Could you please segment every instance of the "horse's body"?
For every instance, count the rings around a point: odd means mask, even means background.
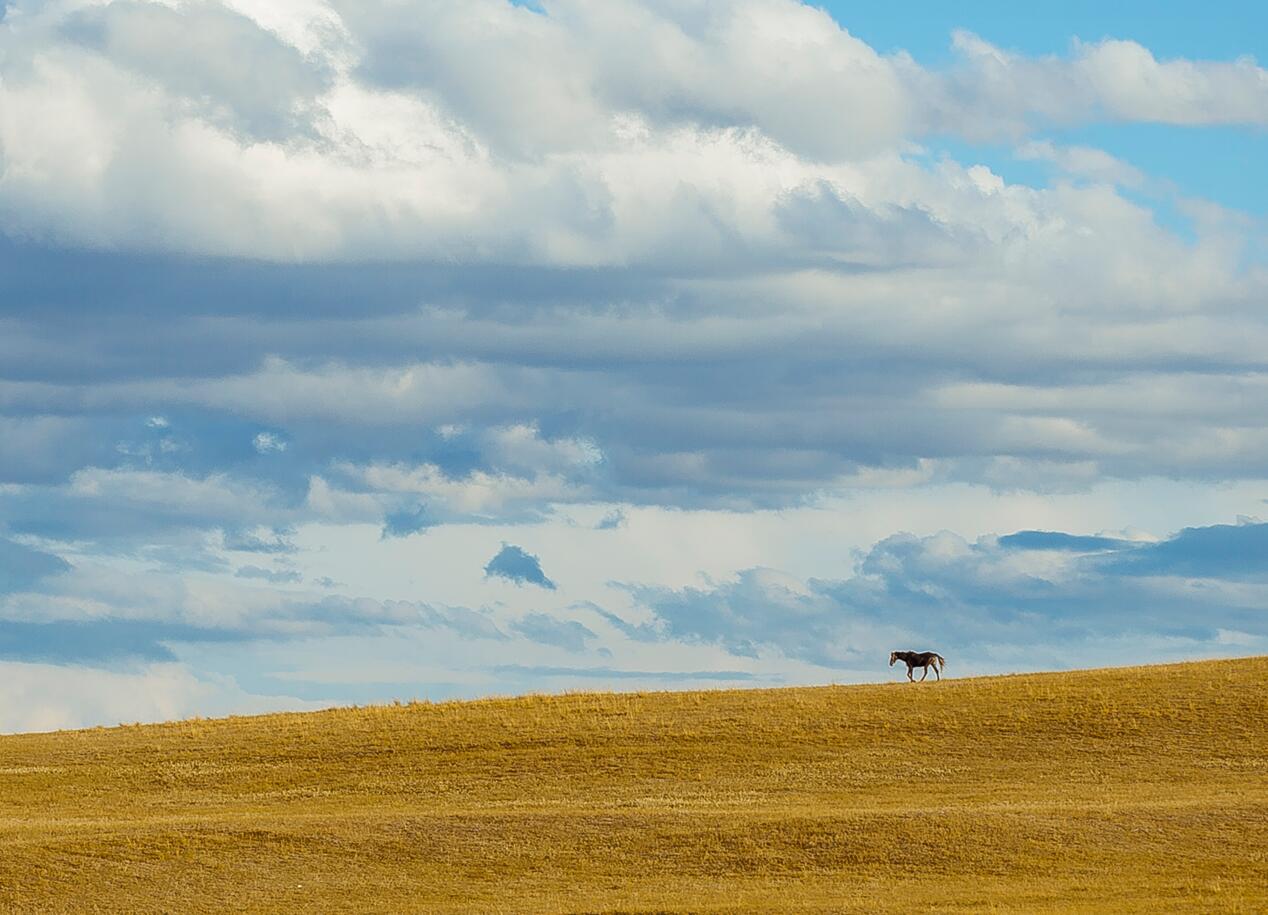
[[[935,652],[925,652],[893,651],[888,664],[892,667],[899,659],[907,664],[907,674],[909,681],[915,682],[912,675],[915,668],[919,667],[923,668],[921,681],[925,680],[930,666],[934,669],[936,677],[940,680],[940,671],[945,665],[945,659]]]

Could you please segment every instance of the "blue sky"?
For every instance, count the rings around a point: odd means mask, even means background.
[[[1036,12],[1006,4],[802,5],[791,0],[472,2],[17,2],[6,3],[0,38],[0,731],[367,702],[542,690],[769,685],[883,680],[890,650],[934,648],[965,674],[1261,653],[1268,649],[1268,341],[1264,166],[1268,105],[1264,10],[1254,5],[1054,5]]]
[[[1033,56],[1066,53],[1073,39],[1092,42],[1107,38],[1129,39],[1139,42],[1160,57],[1226,60],[1246,55],[1262,59],[1268,50],[1268,14],[1261,4],[1239,0],[1206,3],[1197,15],[1192,4],[1167,0],[1125,0],[1111,5],[1087,0],[1020,5],[1002,0],[953,5],[926,0],[896,4],[861,4],[835,1],[819,4],[852,33],[882,53],[904,50],[923,63],[934,65],[950,62],[949,35],[957,29],[969,30],[1004,47]]]

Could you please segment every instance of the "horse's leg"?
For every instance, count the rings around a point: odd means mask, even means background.
[[[910,682],[914,682],[913,673],[914,668],[912,666],[908,665],[907,671],[907,675]]]
[[[926,679],[928,671],[928,664],[923,667],[922,677],[920,682],[922,682]]]
[[[933,667],[936,677],[937,681],[940,681],[940,672],[937,664],[934,664]]]

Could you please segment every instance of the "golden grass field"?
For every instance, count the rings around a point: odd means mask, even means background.
[[[640,694],[583,694],[365,708],[0,737],[0,909],[7,911],[602,911],[1043,912],[1268,912],[1268,657],[1234,661],[866,686]]]

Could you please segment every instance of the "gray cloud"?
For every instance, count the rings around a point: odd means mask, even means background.
[[[664,640],[666,636],[665,628],[655,622],[631,623],[614,613],[592,602],[582,602],[579,606],[596,614],[612,626],[624,636],[634,641],[645,642],[655,642]]]
[[[15,531],[65,539],[145,540],[158,532],[216,528],[237,530],[284,525],[296,517],[302,504],[267,481],[232,476],[222,471],[200,477],[180,472],[125,468],[86,467],[76,471],[63,486],[22,487],[7,499],[0,500],[0,516]],[[229,544],[250,545],[252,540],[240,541],[235,533],[229,537]]]
[[[258,579],[274,583],[299,583],[302,579],[302,575],[294,570],[271,570],[256,566],[249,565],[238,568],[234,577],[252,579]]]
[[[1079,317],[1045,306],[1055,275],[1014,269],[987,283],[971,278],[986,262],[940,277],[938,292],[961,304],[941,311],[938,335],[918,331],[926,316],[910,304],[935,293],[916,268],[896,267],[876,276],[790,274],[696,284],[666,311],[660,291],[633,302],[596,299],[592,309],[573,304],[561,312],[533,303],[498,316],[490,303],[512,293],[487,289],[456,293],[467,305],[404,316],[312,321],[270,315],[276,286],[232,293],[238,309],[254,297],[261,314],[241,324],[216,322],[208,340],[205,317],[176,314],[164,320],[162,345],[118,353],[113,367],[92,367],[55,318],[22,325],[40,347],[68,350],[41,363],[46,381],[0,380],[0,407],[10,412],[15,449],[0,459],[5,481],[53,483],[88,465],[106,469],[131,464],[198,477],[227,468],[278,488],[265,522],[292,509],[313,474],[327,474],[331,459],[361,463],[427,459],[446,469],[528,472],[479,435],[481,429],[536,421],[545,435],[590,439],[607,458],[601,466],[567,471],[612,502],[742,505],[790,504],[863,467],[907,468],[931,458],[942,478],[1042,488],[1045,473],[1071,480],[1165,474],[1202,479],[1258,476],[1268,451],[1262,353],[1268,332],[1261,317],[1242,312],[1221,278],[1205,299],[1199,285],[1160,316],[1142,308],[1192,283],[1202,257],[1161,246],[1149,252],[1164,278],[1155,289],[1148,281],[1117,309],[1081,313],[1113,290],[1093,279],[1060,280]],[[143,430],[140,418],[158,409],[183,412],[180,436],[189,449],[163,455],[160,440],[169,430]],[[249,447],[253,425],[284,422],[289,448],[264,461]],[[394,292],[380,295],[369,270],[357,299],[401,309]],[[155,523],[179,514],[131,507],[118,522]],[[65,507],[65,526],[89,527],[95,512],[79,504]],[[276,355],[241,366],[242,349],[267,345]],[[115,451],[124,439],[155,456],[151,463]],[[455,441],[434,434],[445,424],[473,430]],[[756,304],[771,298],[784,303],[778,321]],[[1077,252],[1094,275],[1104,253]],[[58,499],[40,495],[41,513],[59,514]],[[409,347],[420,348],[429,361],[408,360]],[[237,434],[246,439],[235,452],[224,445]],[[130,432],[115,417],[130,412]]]
[[[1140,542],[1035,531],[970,543],[948,532],[924,538],[900,533],[879,542],[861,557],[855,577],[841,581],[812,580],[804,582],[760,568],[741,572],[735,580],[704,588],[630,587],[631,595],[654,613],[654,624],[634,627],[605,612],[604,616],[633,638],[716,643],[738,656],[756,657],[770,651],[824,666],[848,666],[894,647],[942,646],[978,668],[1022,663],[1028,652],[1036,652],[1031,665],[1112,662],[1112,652],[1139,645],[1133,661],[1252,650],[1268,645],[1264,613],[1268,606],[1264,542],[1266,524],[1188,528],[1161,542]]]
[[[0,659],[94,666],[113,666],[130,663],[175,661],[176,656],[168,645],[183,642],[221,642],[239,640],[240,635],[226,631],[159,621],[106,619],[39,622],[0,620]]]
[[[226,530],[222,532],[223,545],[226,550],[267,554],[285,554],[294,553],[297,549],[291,538],[295,532],[291,528],[271,529],[264,528],[257,530]]]
[[[1076,535],[1053,531],[1021,531],[998,538],[999,545],[1006,548],[1016,548],[1026,550],[1051,550],[1088,553],[1099,551],[1121,550],[1132,546],[1131,542],[1116,538]]]
[[[614,509],[603,516],[596,525],[596,529],[601,530],[613,530],[618,529],[626,523],[626,515],[624,511],[620,509]]]
[[[659,627],[659,639],[719,644],[733,655],[755,659],[765,650],[774,647],[786,655],[827,666],[851,659],[861,650],[842,641],[849,621],[841,607],[826,595],[807,588],[792,578],[767,569],[752,569],[740,572],[736,581],[702,589],[690,588],[676,590],[659,587],[631,587],[633,598],[653,611]],[[654,631],[646,627],[632,627],[609,615],[608,619],[632,637],[647,639]]]
[[[1119,574],[1224,579],[1239,581],[1253,580],[1268,582],[1268,524],[1251,522],[1243,524],[1188,528],[1165,540],[1119,550],[1108,558],[1103,568]]]
[[[389,513],[385,516],[382,531],[382,538],[394,537],[399,538],[422,532],[436,523],[424,506],[418,506],[414,508]]]
[[[118,0],[108,5],[73,11],[62,27],[64,35],[182,98],[206,119],[243,132],[253,139],[282,140],[310,131],[318,94],[328,86],[331,75],[320,61],[305,56],[245,16],[214,2],[198,2],[175,8],[153,3]]]
[[[55,568],[46,556],[40,569],[61,574],[27,582],[24,590],[0,591],[0,621],[10,623],[10,650],[15,658],[26,638],[43,653],[53,652],[59,629],[39,626],[64,626],[75,644],[91,642],[76,635],[119,625],[123,646],[136,645],[135,656],[155,660],[167,659],[166,650],[154,647],[169,642],[282,642],[414,629],[445,630],[463,639],[505,641],[507,637],[489,614],[464,607],[417,601],[385,600],[296,589],[280,590],[266,586],[277,583],[296,584],[302,579],[298,572],[245,566],[214,582],[190,577],[186,565],[171,571],[151,570],[138,576],[98,562]],[[76,663],[89,663],[82,649],[76,648]],[[103,647],[104,657],[124,651]],[[327,588],[334,582],[317,582],[318,587]]]
[[[531,613],[510,624],[509,628],[514,632],[540,644],[555,646],[574,652],[584,651],[588,641],[596,638],[596,634],[583,624],[575,620],[561,620],[543,613]]]
[[[528,553],[518,546],[503,543],[501,550],[487,563],[484,569],[486,577],[500,578],[518,584],[533,584],[548,590],[556,590],[556,584],[544,575],[539,558]]]

